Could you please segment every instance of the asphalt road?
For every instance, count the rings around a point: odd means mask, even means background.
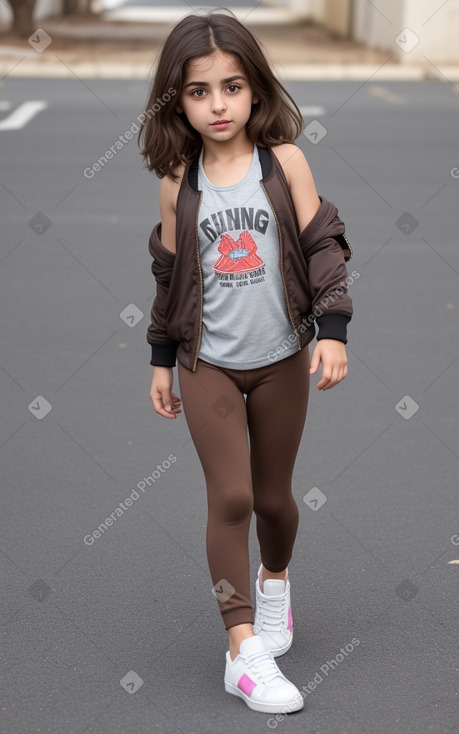
[[[25,79],[8,77],[0,88],[1,204],[0,305],[2,317],[0,454],[2,511],[0,515],[2,734],[230,733],[236,731],[338,734],[443,734],[459,732],[457,608],[459,541],[458,484],[459,261],[458,238],[459,162],[457,128],[459,96],[450,82],[315,82],[287,84],[299,105],[322,107],[304,121],[316,135],[298,141],[309,160],[318,191],[337,205],[355,252],[348,269],[359,274],[351,288],[356,314],[348,329],[349,377],[326,394],[314,389],[318,376],[313,377],[307,421],[295,468],[293,489],[300,511],[300,525],[290,568],[295,643],[278,666],[305,694],[305,709],[280,720],[253,711],[223,690],[226,635],[212,590],[205,551],[206,501],[203,474],[182,413],[174,422],[155,415],[149,397],[152,370],[145,336],[154,292],[147,238],[159,217],[157,178],[143,168],[134,135],[95,173],[92,164],[129,129],[146,102],[147,83],[111,80]],[[252,591],[259,558],[253,521],[250,535]],[[122,502],[125,508],[99,538],[95,530]],[[23,103],[44,101],[39,112]]]

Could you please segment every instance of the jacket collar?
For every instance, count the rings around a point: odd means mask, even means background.
[[[272,161],[270,153],[268,149],[257,145],[262,173],[262,178],[265,179],[271,171],[272,165]],[[193,160],[189,167],[188,174],[188,183],[193,190],[198,191],[198,181],[199,159],[199,153]]]

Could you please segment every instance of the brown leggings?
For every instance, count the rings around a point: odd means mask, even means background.
[[[286,568],[291,558],[299,520],[299,512],[291,487],[292,474],[306,418],[309,390],[309,355],[307,346],[292,355],[262,367],[244,370],[223,368],[198,359],[195,373],[178,362],[178,375],[182,405],[190,433],[205,474],[208,510],[206,541],[207,558],[216,598],[226,628],[243,623],[253,623],[254,619],[250,596],[250,575],[248,538],[252,512],[256,514],[256,529],[263,566],[269,571],[280,572]],[[250,438],[250,452],[247,431]]]

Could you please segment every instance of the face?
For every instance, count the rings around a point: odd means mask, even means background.
[[[259,99],[253,94],[246,75],[235,55],[217,50],[212,56],[198,57],[188,61],[182,92],[176,106],[177,112],[184,112],[189,122],[203,137],[213,140],[230,140],[245,126],[251,115],[252,107]],[[223,120],[227,122],[219,125],[213,124]]]

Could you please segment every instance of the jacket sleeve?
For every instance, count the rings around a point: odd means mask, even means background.
[[[326,338],[335,339],[347,344],[347,325],[352,318],[353,310],[352,300],[348,294],[348,282],[350,281],[346,263],[352,256],[352,249],[346,236],[344,222],[339,218],[336,206],[319,195],[321,204],[313,218],[299,236],[299,240],[308,269],[308,277],[312,299],[312,312],[315,316],[318,329],[317,340]]]
[[[147,340],[151,347],[151,358],[150,365],[155,366],[163,366],[174,367],[176,363],[176,353],[179,342],[170,338],[167,332],[167,325],[165,317],[165,308],[168,296],[171,277],[176,255],[165,248],[161,241],[161,221],[152,230],[149,242],[149,252],[153,259],[151,270],[156,280],[156,294],[151,309],[151,317],[146,336]]]

